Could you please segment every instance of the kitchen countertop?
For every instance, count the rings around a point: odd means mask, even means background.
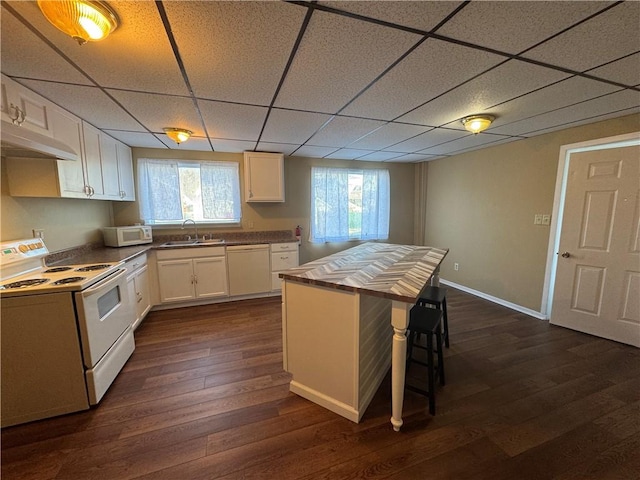
[[[126,247],[107,247],[100,244],[91,244],[51,253],[46,258],[47,266],[70,264],[92,264],[110,262],[124,262],[153,249],[179,248],[177,249],[241,245],[264,244],[297,242],[297,239],[289,229],[279,231],[231,232],[216,233],[214,237],[224,239],[224,243],[217,244],[189,245],[166,247],[160,246],[165,242],[173,240],[184,240],[184,235],[177,236],[173,235],[155,235],[153,243]]]
[[[350,249],[287,270],[279,275],[282,279],[341,290],[366,293],[371,295],[414,304],[420,293],[450,250],[424,246],[401,245],[381,243],[365,243]]]

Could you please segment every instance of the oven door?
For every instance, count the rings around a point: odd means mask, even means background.
[[[129,299],[126,281],[126,270],[121,269],[89,288],[75,294],[79,328],[81,337],[84,364],[89,369],[95,366],[98,362],[114,344],[134,319],[134,309]]]

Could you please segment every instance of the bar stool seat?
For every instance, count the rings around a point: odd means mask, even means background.
[[[440,385],[445,385],[444,363],[443,359],[441,322],[443,315],[442,310],[432,308],[416,304],[410,311],[410,319],[408,327],[408,343],[406,365],[407,372],[413,362],[427,367],[427,390],[405,383],[405,388],[428,397],[429,404],[429,411],[431,415],[435,415],[436,404],[435,399],[435,387],[436,379],[440,380]],[[413,357],[415,347],[427,351],[427,362],[420,361]],[[426,334],[426,347],[415,342],[417,334]],[[434,361],[434,355],[437,351],[438,359],[437,366]],[[436,341],[436,348],[434,348],[434,336]]]
[[[428,286],[422,291],[420,296],[416,303],[418,305],[432,305],[436,308],[442,310],[443,314],[444,343],[447,348],[449,348],[449,335],[448,322],[446,298],[446,288],[433,286]]]

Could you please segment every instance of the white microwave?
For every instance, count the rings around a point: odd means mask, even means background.
[[[120,247],[152,243],[152,230],[150,226],[134,225],[136,226],[130,226],[108,227],[103,228],[104,242],[105,246]]]

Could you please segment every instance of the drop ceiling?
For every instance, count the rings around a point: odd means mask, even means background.
[[[292,156],[366,160],[384,162],[420,162],[526,138],[560,129],[640,112],[640,2],[560,1],[391,1],[256,2],[252,1],[110,1],[122,24],[106,41],[81,46],[48,23],[34,2],[2,1],[1,28],[1,72],[132,147],[233,152],[248,150],[279,152]],[[465,131],[459,119],[483,112],[497,117],[488,130],[475,136]],[[195,132],[190,142],[177,146],[163,132],[163,127],[182,127]]]

